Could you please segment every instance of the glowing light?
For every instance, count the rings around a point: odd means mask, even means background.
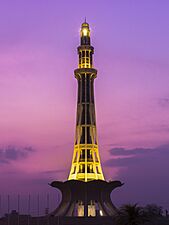
[[[100,212],[100,216],[103,216],[103,213],[101,209]]]
[[[82,31],[84,36],[87,36],[88,31],[85,27]]]

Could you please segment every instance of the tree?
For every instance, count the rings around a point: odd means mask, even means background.
[[[143,214],[147,217],[151,218],[152,217],[158,217],[162,216],[163,211],[162,207],[155,204],[150,204],[146,205],[143,209]]]
[[[119,225],[137,225],[142,224],[143,220],[142,212],[142,208],[140,207],[136,204],[126,204],[121,207],[120,208],[115,217],[116,223]]]

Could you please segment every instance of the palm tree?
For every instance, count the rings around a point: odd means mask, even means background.
[[[141,224],[143,220],[141,212],[142,210],[143,209],[136,204],[126,204],[121,207],[120,208],[115,218],[117,224],[120,225],[137,225]]]

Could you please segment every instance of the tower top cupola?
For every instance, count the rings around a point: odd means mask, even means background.
[[[78,49],[79,60],[79,64],[78,68],[93,68],[93,57],[94,49],[92,45],[91,46],[90,35],[90,30],[89,25],[86,21],[86,18],[85,21],[81,24],[80,37],[80,46],[76,49]]]
[[[84,23],[82,23],[81,28],[80,35],[81,33],[81,45],[90,45],[90,32],[89,25],[86,21],[86,18]]]

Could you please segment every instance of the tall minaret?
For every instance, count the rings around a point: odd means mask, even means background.
[[[74,73],[78,83],[77,111],[75,141],[74,146],[74,150],[71,168],[68,180],[81,180],[86,182],[93,180],[104,180],[104,178],[100,162],[98,147],[98,143],[96,125],[95,107],[94,98],[94,80],[97,75],[97,70],[93,68],[93,58],[94,48],[90,44],[90,33],[89,24],[85,22],[81,25],[80,38],[80,45],[78,48],[79,62],[78,69],[75,70]]]

